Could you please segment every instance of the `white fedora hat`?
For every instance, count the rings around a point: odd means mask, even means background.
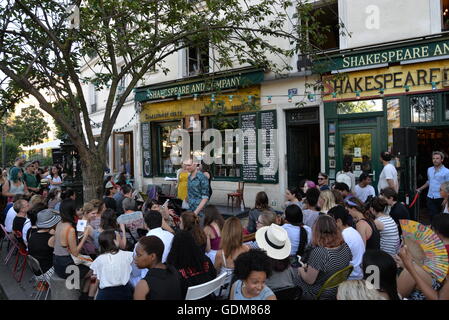
[[[271,224],[270,226],[260,228],[256,233],[256,241],[259,247],[267,252],[267,255],[273,259],[282,260],[286,258],[290,255],[291,249],[291,243],[286,230],[280,226],[275,224]]]

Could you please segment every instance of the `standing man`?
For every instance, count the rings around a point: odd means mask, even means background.
[[[371,184],[371,177],[366,173],[362,173],[359,177],[359,182],[356,186],[355,184],[354,192],[355,196],[364,203],[365,203],[369,196],[375,197],[375,190],[373,186],[369,184]]]
[[[384,167],[379,177],[378,188],[378,194],[381,194],[382,189],[389,187],[393,188],[397,193],[399,188],[398,177],[396,168],[390,163],[392,156],[389,152],[381,152],[380,159]]]
[[[428,179],[424,185],[416,189],[418,193],[422,192],[424,189],[429,188],[426,201],[427,206],[429,213],[431,219],[437,214],[441,213],[441,208],[443,200],[444,200],[441,196],[439,191],[442,183],[449,180],[449,170],[443,164],[444,158],[444,154],[439,151],[434,151],[432,154],[432,158],[433,166],[428,168],[427,173]]]
[[[197,163],[194,163],[192,159],[189,159],[184,162],[186,169],[189,173],[188,182],[188,190],[187,201],[189,205],[189,209],[195,213],[196,215],[200,215],[202,218],[202,211],[209,199],[209,181],[203,172],[199,171]]]
[[[330,190],[330,188],[328,184],[329,183],[328,176],[328,175],[322,172],[320,172],[317,179],[318,181],[318,186],[320,191],[329,190]]]
[[[24,180],[29,190],[36,194],[39,193],[40,189],[39,184],[40,180],[38,183],[36,176],[35,177],[36,168],[34,164],[34,163],[29,162],[25,167],[26,172],[25,172],[24,176]]]

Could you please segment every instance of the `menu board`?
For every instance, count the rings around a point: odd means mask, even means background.
[[[141,123],[141,128],[142,146],[143,168],[143,176],[146,177],[151,177],[152,175],[152,167],[151,162],[152,164],[151,155],[151,138],[150,123]]]
[[[269,111],[265,111],[259,112],[259,141],[258,145],[259,149],[259,181],[262,183],[277,183],[278,169],[278,151],[276,147],[277,136],[276,110],[271,110]]]
[[[277,138],[276,134],[277,124],[276,110],[270,110],[251,113],[246,113],[240,114],[240,127],[243,132],[243,151],[242,178],[244,182],[265,183],[278,183],[278,151],[276,147]]]
[[[240,115],[240,127],[243,133],[243,152],[242,175],[242,179],[247,182],[258,182],[258,174],[257,151],[257,113],[246,113]]]

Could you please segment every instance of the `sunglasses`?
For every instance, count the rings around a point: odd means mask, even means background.
[[[318,176],[318,180],[325,180],[325,178],[319,177]]]

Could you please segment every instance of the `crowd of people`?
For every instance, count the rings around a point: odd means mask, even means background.
[[[19,164],[3,176],[3,194],[7,199],[3,219],[6,230],[14,234],[28,253],[39,261],[42,272],[65,279],[70,275],[71,266],[78,266],[81,295],[79,299],[116,300],[184,300],[189,287],[209,282],[223,273],[227,276],[223,287],[203,299],[260,300],[293,299],[368,299],[389,300],[412,299],[447,299],[449,287],[445,281],[439,282],[419,264],[413,263],[413,258],[401,238],[400,219],[410,219],[408,210],[398,199],[398,181],[389,153],[381,153],[384,167],[377,196],[368,174],[362,174],[356,183],[349,174],[348,179],[337,178],[337,182],[330,186],[328,174],[320,172],[316,182],[308,180],[285,191],[285,203],[281,212],[270,207],[268,195],[263,191],[257,193],[246,224],[236,217],[224,219],[218,208],[207,203],[212,193],[210,172],[188,159],[177,173],[177,200],[167,199],[157,191],[149,190],[145,201],[127,181],[108,176],[104,182],[105,193],[103,199],[94,199],[80,206],[76,205],[76,194],[70,189],[61,190],[61,179],[58,167],[52,167],[43,179],[38,164],[26,164],[24,173]],[[445,214],[448,191],[441,180],[441,194],[444,198],[433,215],[431,227],[449,249],[449,215]],[[321,290],[328,278],[343,270],[348,270],[349,277],[337,287]],[[374,266],[380,273],[375,286],[366,285],[372,278],[371,270]],[[48,194],[41,193],[44,180],[48,180]],[[351,171],[343,170],[342,174],[348,175]]]

